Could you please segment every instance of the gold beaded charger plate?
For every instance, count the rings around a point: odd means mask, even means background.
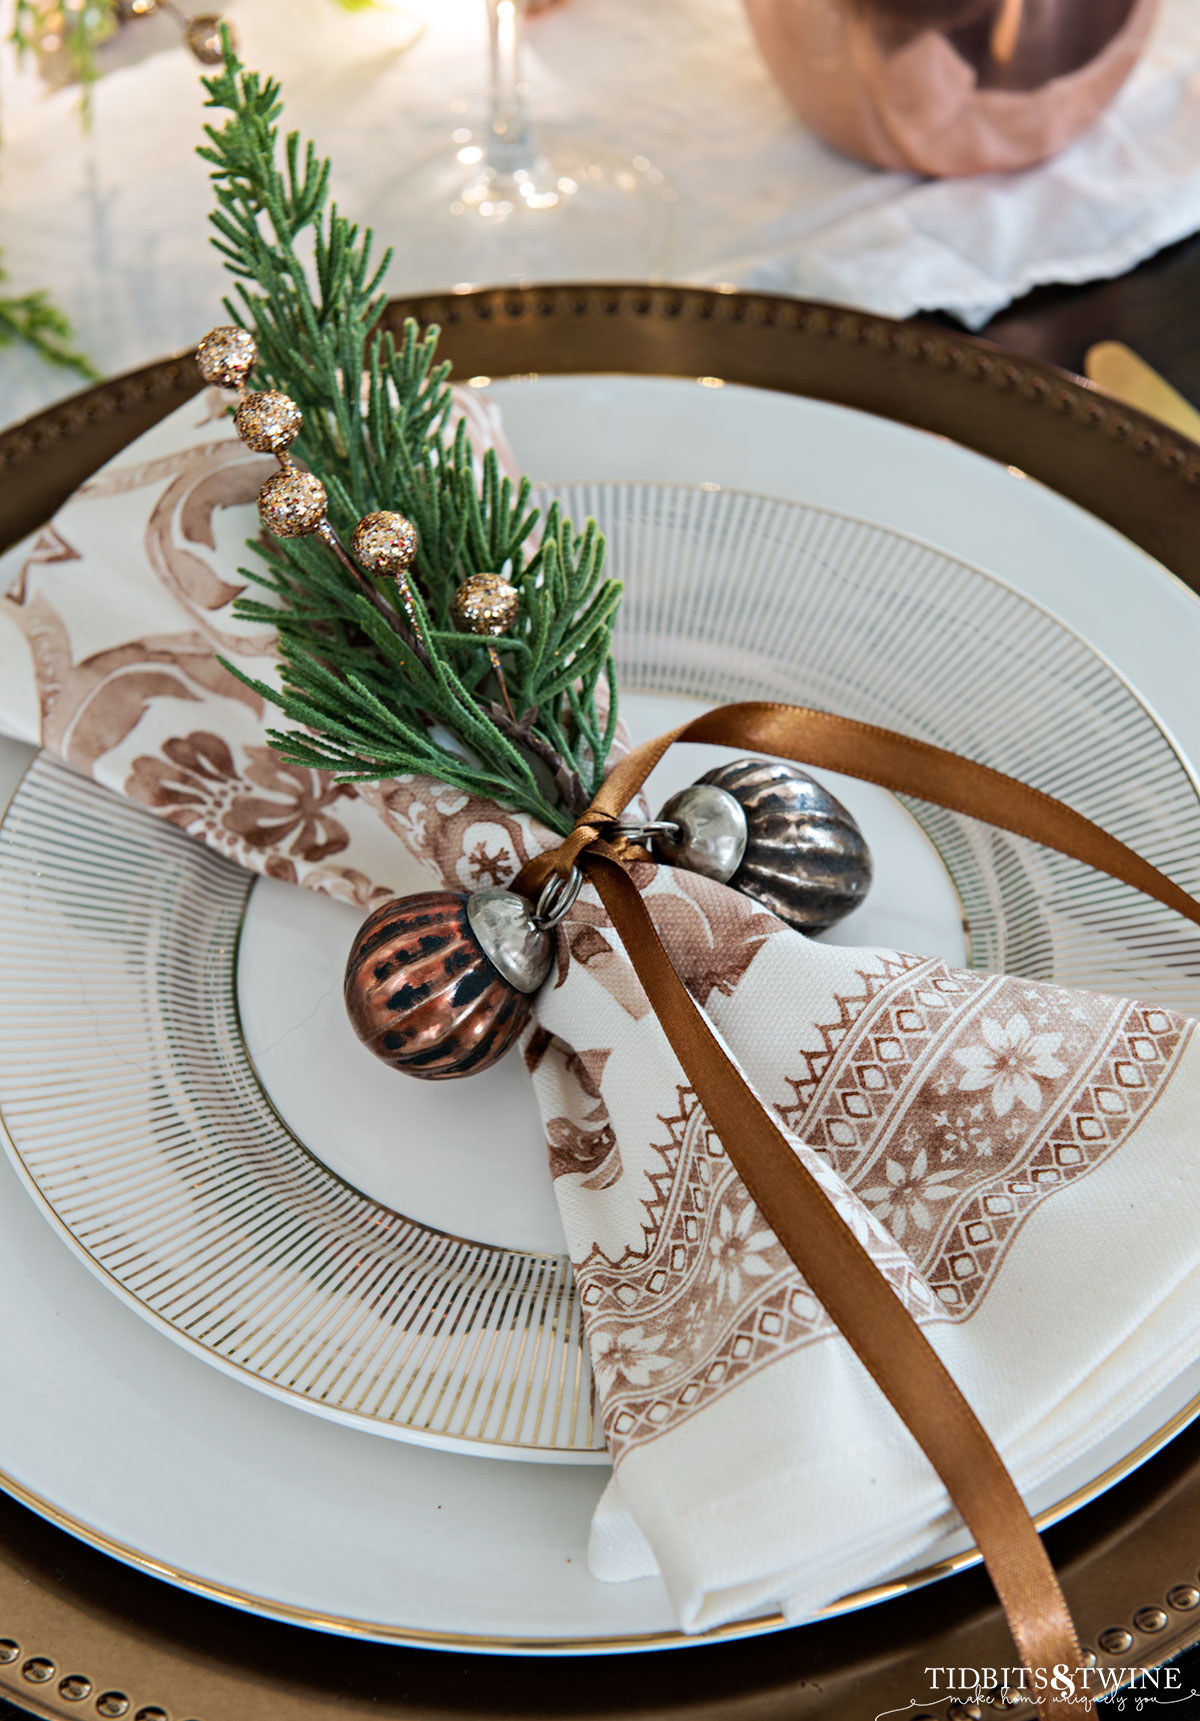
[[[89,1565],[96,1558],[57,1543],[50,1532],[16,1515],[5,1533],[4,1583],[0,1585],[0,1633],[6,1629],[6,1619],[19,1623],[18,1654],[0,1666],[0,1681],[45,1713],[76,1713],[41,1664],[24,1675],[29,1659],[53,1663],[54,1681],[74,1659],[71,1642],[86,1644],[93,1673],[121,1673],[131,1701],[171,1698],[171,1713],[319,1713],[333,1701],[336,1692],[343,1713],[417,1712],[394,1694],[400,1668],[413,1704],[428,1706],[435,1687],[420,1676],[421,1658],[405,1657],[399,1650],[374,1652],[349,1659],[330,1657],[327,1649],[311,1656],[304,1647],[305,1635],[271,1636],[285,1628],[233,1622],[222,1612],[175,1595],[159,1602],[155,1585],[139,1587],[133,1574],[125,1578],[101,1565]],[[710,378],[722,368],[728,382],[741,365],[750,382],[767,380],[762,374],[764,340],[775,348],[770,382],[775,386],[838,394],[836,375],[832,380],[826,327],[792,329],[788,341],[770,337],[768,321],[807,310],[780,301],[738,300],[736,318],[718,323],[731,309],[719,294],[656,295],[638,291],[626,297],[606,289],[481,296],[478,303],[451,300],[439,308],[473,319],[460,367],[468,376],[499,368],[494,355],[510,350],[523,369],[534,369],[527,351],[498,320],[517,316],[527,318],[523,339],[527,340],[536,324],[547,350],[541,368],[563,358],[572,369],[601,368],[619,363]],[[55,1303],[61,1314],[87,1322],[99,1305],[107,1309],[112,1333],[90,1330],[90,1350],[113,1339],[119,1327],[122,1345],[151,1344],[155,1378],[151,1382],[137,1369],[122,1368],[130,1359],[109,1347],[108,1365],[89,1367],[89,1343],[82,1343],[73,1354],[42,1355],[53,1329],[48,1321],[35,1333],[15,1331],[8,1357],[18,1378],[29,1382],[36,1432],[26,1438],[48,1449],[69,1437],[53,1432],[86,1423],[90,1435],[105,1421],[119,1421],[130,1445],[129,1472],[137,1473],[154,1510],[185,1484],[204,1493],[206,1457],[202,1430],[188,1429],[200,1414],[200,1401],[210,1390],[226,1390],[236,1398],[243,1432],[248,1434],[259,1417],[270,1417],[276,1434],[286,1428],[320,1430],[320,1436],[345,1441],[344,1432],[289,1414],[264,1399],[235,1389],[210,1371],[199,1370],[181,1353],[162,1343],[113,1299],[100,1297],[80,1270],[58,1251],[54,1277],[28,1300]],[[701,1658],[703,1672],[670,1674],[671,1708],[677,1711],[721,1699],[723,1713],[874,1713],[887,1707],[886,1697],[908,1707],[914,1695],[907,1689],[940,1641],[947,1659],[948,1632],[966,1660],[1005,1656],[1003,1633],[990,1616],[984,1592],[966,1578],[872,1615],[872,1632],[840,1631],[836,1622],[813,1626],[786,1640],[787,1652],[773,1657],[768,1645],[758,1645],[751,1662],[734,1644]],[[1145,1659],[1188,1638],[1191,1596],[1187,1528],[1200,1514],[1192,1478],[1190,1436],[1181,1437],[1162,1458],[1071,1524],[1077,1540],[1067,1544],[1068,1582],[1086,1636],[1093,1641],[1108,1627],[1115,1659],[1135,1654]],[[126,436],[172,405],[190,384],[178,366],[164,366],[145,380],[111,385],[83,407],[48,415],[47,423],[19,432],[0,444],[0,463],[19,464],[28,480],[19,497],[11,489],[5,496],[12,526],[37,523],[26,510],[31,505],[43,512]],[[256,1605],[250,1592],[204,1581],[203,1576],[146,1552],[154,1537],[142,1536],[142,1546],[112,1534],[112,1491],[92,1487],[93,1504],[76,1515],[63,1506],[64,1487],[25,1488],[9,1466],[11,1451],[7,1428],[5,1465],[11,1489],[77,1532],[154,1571],[246,1605]],[[1136,493],[1154,514],[1153,496],[1164,475],[1180,486],[1175,526],[1181,517],[1195,531],[1193,492],[1184,488],[1186,474],[1168,463],[1139,466],[1128,440],[1101,444],[1093,476],[1097,506],[1110,507],[1124,477],[1121,507]],[[1170,704],[1172,634],[1194,626],[1194,600],[1130,550],[1123,569],[1102,564],[1093,583],[1103,594],[1105,582],[1143,576],[1159,583],[1151,594],[1150,611],[1156,610],[1163,688],[1155,686],[1155,702],[1161,709]],[[968,392],[959,373],[929,373],[936,386],[926,391],[912,382],[913,367],[925,362],[923,356],[900,364],[900,376],[889,383],[882,362],[878,368],[878,397],[870,405],[922,420],[931,427],[954,430],[948,421],[955,398],[965,414]],[[471,1473],[495,1474],[495,1466],[386,1446],[383,1442],[350,1440],[356,1454],[380,1452],[389,1460],[441,1466],[433,1486],[420,1489],[433,1511],[432,1495],[466,1497],[464,1511],[471,1511]],[[533,1497],[520,1492],[532,1477],[551,1494],[550,1509],[580,1532],[587,1511],[572,1507],[567,1494],[577,1483],[587,1483],[596,1475],[590,1471],[504,1466],[505,1490],[514,1493],[514,1521]],[[551,1669],[499,1675],[489,1663],[487,1691],[498,1691],[497,1680],[507,1681],[510,1706],[530,1713],[566,1713],[572,1706],[570,1680],[556,1681]],[[30,1252],[55,1242],[48,1232],[23,1227],[8,1253],[5,1308],[19,1309],[16,1288],[39,1284],[30,1267]],[[625,1713],[628,1686],[618,1678],[589,1673],[595,1713]],[[897,427],[853,417],[866,435],[866,456],[870,457],[870,433],[895,431],[898,439],[886,447],[899,474],[905,448],[926,440],[903,435]],[[1025,393],[997,393],[1002,411],[985,416],[974,439],[985,443],[1004,426]],[[1031,377],[1049,389],[1076,390],[1076,399],[1088,404],[1086,391],[1042,367],[1016,367],[1018,392]],[[680,398],[668,408],[696,423],[699,400],[716,399],[719,391],[707,389],[702,396],[693,385],[663,383],[667,391],[680,390]],[[478,1713],[484,1701],[482,1683],[474,1696],[446,1697],[444,1675],[430,1674],[440,1691],[439,1712]],[[864,345],[859,341],[844,347],[844,397],[853,399],[860,389]],[[725,450],[726,471],[710,464],[703,474],[710,482],[746,482],[738,468],[740,425]],[[1072,518],[1069,535],[1081,560],[1106,537],[1080,516]],[[577,1640],[576,1648],[622,1648],[630,1638],[617,1630],[606,1634],[600,1621],[588,1640]],[[644,1710],[667,1702],[667,1684],[639,1673]],[[819,486],[831,477],[809,461],[810,495],[845,505],[834,485],[823,494]],[[1011,557],[1013,546],[1004,542],[1011,509],[992,507],[990,524],[1000,548]],[[600,379],[587,379],[576,396],[576,408],[584,415],[595,412]],[[340,1481],[335,1463],[322,1486],[321,1517],[326,1518]],[[381,1496],[379,1521],[397,1525],[397,1541],[412,1527],[392,1516],[390,1496]],[[300,1610],[290,1613],[311,1623],[353,1631],[354,1625]],[[443,1634],[442,1644],[471,1643],[482,1649],[490,1640],[469,1632]],[[1073,492],[1085,502],[1088,480],[1085,461],[1077,458]],[[1037,534],[1054,547],[1055,524],[1049,512],[1037,520]],[[1005,450],[1010,461],[1021,455],[1021,438],[1009,421]],[[562,349],[544,338],[561,316],[568,326]],[[714,453],[712,415],[697,443],[707,459]],[[908,336],[894,325],[862,318],[864,328],[890,331],[896,343]],[[959,350],[972,358],[977,352],[994,364],[1005,362],[973,343],[958,342]],[[797,467],[800,432],[811,428],[811,418],[793,425],[792,464]],[[1084,438],[1095,428],[1067,420],[1065,439]],[[147,1644],[146,1609],[156,1613],[163,1630]],[[655,1607],[642,1614],[652,1641],[664,1641],[670,1632],[653,1633]],[[60,457],[69,451],[68,431],[81,435],[74,465]],[[579,356],[590,319],[594,358]],[[530,1550],[518,1535],[511,1546],[518,1565]],[[746,317],[755,318],[748,342],[737,339]],[[645,428],[645,397],[638,397],[634,416]],[[1104,1547],[1120,1544],[1121,1558],[1106,1561]],[[899,524],[938,537],[900,513]],[[626,476],[593,463],[590,472],[601,476]],[[569,476],[546,461],[539,467],[551,477]],[[646,334],[653,333],[660,357],[650,359]],[[58,447],[57,470],[46,460],[45,447]],[[688,318],[685,342],[680,341],[681,300]],[[206,1382],[205,1394],[184,1386],[201,1376]],[[1184,724],[1172,712],[1167,715],[1185,743]],[[1133,426],[1147,436],[1159,434],[1133,416]],[[671,452],[660,417],[658,433],[665,454]],[[667,479],[678,476],[664,460],[658,474]],[[819,1689],[807,1684],[807,1674],[821,1674]],[[625,344],[618,360],[613,342],[621,334]],[[801,400],[787,403],[808,413],[812,404]],[[1039,461],[1025,454],[1026,468],[1039,469]],[[950,546],[970,556],[973,547],[959,543]],[[63,1453],[47,1453],[41,1471]],[[1035,513],[1055,498],[1030,503]],[[130,418],[123,423],[118,409],[123,401]],[[957,500],[969,513],[960,482]],[[1146,472],[1144,487],[1130,475]],[[153,1432],[153,1440],[137,1435],[140,1428]],[[1011,481],[1034,497],[1034,487]],[[976,491],[974,501],[978,510],[986,500]],[[1015,570],[990,561],[1009,577]],[[1008,476],[987,467],[992,480]],[[178,1401],[183,1414],[176,1417],[170,1407]],[[6,1206],[13,1182],[7,1172]],[[1161,1525],[1170,1523],[1172,1536],[1164,1536]],[[828,434],[834,418],[818,426]],[[106,1607],[101,1595],[120,1599]],[[438,1641],[410,1632],[415,1641]],[[946,449],[947,456],[959,457],[961,450]],[[961,482],[967,467],[954,470]],[[804,475],[793,469],[793,485]],[[765,409],[769,397],[755,396]]]

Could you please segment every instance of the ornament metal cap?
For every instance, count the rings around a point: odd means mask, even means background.
[[[701,781],[691,785],[669,798],[660,811],[653,837],[653,854],[670,864],[725,883],[730,880],[742,862],[749,837],[746,814],[734,796],[722,788]]]
[[[467,916],[470,927],[485,955],[502,977],[522,993],[532,993],[538,990],[548,976],[552,962],[553,944],[549,933],[537,924],[525,898],[501,887],[490,887],[473,893],[467,899]]]

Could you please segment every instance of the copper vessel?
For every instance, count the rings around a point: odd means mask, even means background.
[[[1112,100],[1137,61],[1157,12],[1158,0],[744,0],[767,65],[797,112],[818,135],[847,153],[883,167],[944,176],[1022,169],[1053,155],[1086,129]]]

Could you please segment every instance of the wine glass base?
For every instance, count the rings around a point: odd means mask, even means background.
[[[659,280],[669,274],[676,245],[676,198],[661,174],[644,156],[631,158],[551,134],[511,172],[488,165],[482,146],[464,132],[456,134],[457,151],[439,150],[390,183],[374,201],[367,217],[382,239],[397,249],[389,287],[412,292],[461,286],[575,279]]]

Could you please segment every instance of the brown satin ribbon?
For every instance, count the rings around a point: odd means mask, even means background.
[[[750,701],[716,709],[633,751],[617,764],[560,848],[528,862],[515,887],[533,896],[554,871],[565,877],[578,864],[595,887],[676,1056],[748,1192],[801,1274],[931,1462],[979,1548],[1031,1682],[1029,1690],[1043,1721],[1062,1711],[1051,1691],[1036,1691],[1036,1670],[1080,1669],[1080,1647],[1066,1603],[1042,1542],[1002,1459],[928,1339],[725,1052],[673,966],[637,888],[624,867],[629,848],[604,837],[669,747],[679,741],[712,743],[766,753],[852,775],[977,818],[1065,853],[1140,889],[1200,925],[1200,905],[1139,855],[1061,802],[988,767],[888,730],[803,707]],[[1092,1715],[1092,1704],[1075,1699],[1070,1714]]]

